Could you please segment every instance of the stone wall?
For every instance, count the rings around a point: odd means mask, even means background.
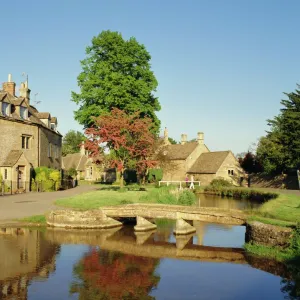
[[[0,148],[0,165],[2,164],[11,150],[23,150],[24,154],[27,159],[34,167],[38,167],[38,130],[37,126],[28,123],[11,120],[7,120],[6,118],[0,117],[0,141],[1,139]],[[22,149],[22,134],[30,136],[30,144],[29,149]]]
[[[292,229],[283,227],[266,224],[257,221],[253,221],[246,225],[246,242],[249,243],[249,242],[260,245],[269,246],[274,247],[272,246],[284,247],[284,248],[289,246],[289,241],[292,235]]]
[[[62,137],[54,132],[48,129],[40,127],[40,128],[36,125],[28,123],[25,121],[19,121],[5,118],[0,116],[0,141],[1,139],[0,148],[0,166],[4,161],[11,150],[22,150],[28,162],[32,164],[34,168],[40,166],[44,166],[59,169],[61,168],[61,157]],[[52,157],[48,157],[48,152],[49,142],[57,148],[58,157],[56,159],[53,155],[54,151],[52,151]],[[29,149],[22,149],[22,135],[30,136],[29,145]]]
[[[61,156],[62,138],[61,136],[57,134],[50,130],[41,127],[39,133],[40,131],[40,166],[45,166],[49,168],[60,169],[61,169]],[[51,153],[49,158],[49,154],[48,156],[49,142],[51,145]],[[57,148],[57,157],[55,157],[55,148]]]
[[[275,176],[268,176],[261,174],[250,174],[250,183],[251,187],[261,187],[273,188],[292,189],[299,189],[298,180],[296,174],[294,175],[286,175],[286,174]]]
[[[185,180],[186,172],[186,161],[184,160],[173,160],[171,163],[170,167],[166,170],[166,168],[163,172],[163,180],[176,181],[183,181]]]
[[[236,185],[240,185],[240,178],[242,177],[244,178],[244,182],[246,182],[245,175],[245,173],[241,167],[238,161],[232,153],[230,152],[224,161],[219,169],[216,174],[216,177],[221,177],[231,182]],[[229,175],[228,170],[233,170],[233,175]]]
[[[212,180],[216,178],[216,174],[194,174],[194,180],[196,181],[200,181],[201,186],[204,186],[209,185]]]

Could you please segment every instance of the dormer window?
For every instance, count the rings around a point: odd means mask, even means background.
[[[3,102],[2,103],[2,110],[1,112],[3,116],[9,116],[10,114],[10,110],[9,103]]]
[[[20,110],[20,117],[23,119],[27,119],[28,117],[28,111],[27,107],[22,107],[21,105]]]

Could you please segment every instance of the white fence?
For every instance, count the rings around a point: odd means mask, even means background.
[[[178,182],[181,190],[183,188],[181,187],[188,184],[189,186],[191,182],[192,184],[192,181],[159,181],[159,186],[161,186],[161,184],[166,183],[167,186],[169,186],[169,185],[174,183],[178,184]],[[194,184],[197,184],[197,182],[200,187],[201,182],[199,181],[193,181]]]

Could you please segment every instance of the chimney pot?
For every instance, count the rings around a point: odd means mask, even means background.
[[[8,81],[3,83],[3,90],[8,93],[12,95],[13,96],[15,96],[15,89],[16,85],[13,81],[12,83],[12,76],[10,73],[8,76]]]
[[[199,144],[204,144],[204,133],[202,132],[198,132],[197,135],[197,140]]]
[[[181,145],[184,145],[187,141],[187,134],[181,134]]]

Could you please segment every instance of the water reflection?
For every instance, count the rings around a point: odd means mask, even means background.
[[[27,299],[27,289],[31,280],[45,280],[51,272],[55,271],[55,255],[59,252],[60,246],[44,239],[42,232],[36,230],[17,228],[2,228],[0,231],[0,299],[15,299],[14,296],[18,296],[18,299]]]
[[[213,207],[225,209],[237,209],[242,210],[259,207],[261,204],[260,202],[252,200],[227,198],[215,195],[199,194],[198,195],[198,200],[196,204],[196,206],[201,207]]]
[[[42,231],[27,229],[3,229],[0,238],[0,299],[103,299],[192,299],[214,299],[218,298],[237,299],[280,299],[284,296],[289,299],[296,299],[299,291],[299,268],[294,263],[289,267],[274,261],[246,255],[240,246],[244,241],[244,237],[235,231],[235,226],[225,226],[198,222],[193,225],[198,229],[195,235],[176,237],[172,234],[174,221],[158,220],[158,231],[143,233],[135,233],[131,225],[120,229],[100,230],[70,230],[49,228]],[[235,244],[228,243],[224,240],[234,240]],[[223,234],[227,237],[222,239]]]
[[[100,250],[94,247],[88,252],[74,268],[74,273],[76,276],[77,281],[72,283],[71,289],[71,293],[79,293],[79,299],[87,300],[92,299],[153,299],[149,294],[152,290],[157,287],[160,277],[154,272],[159,263],[158,259],[129,255],[118,252]]]

